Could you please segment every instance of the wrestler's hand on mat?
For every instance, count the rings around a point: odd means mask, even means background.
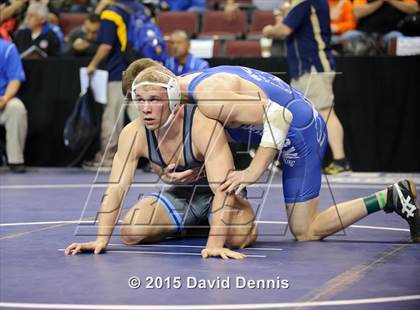
[[[201,251],[201,255],[203,258],[214,257],[220,257],[225,260],[228,260],[229,258],[238,259],[242,259],[246,258],[246,255],[238,252],[233,251],[227,248],[206,248]]]
[[[67,255],[74,255],[78,254],[82,252],[94,252],[95,255],[100,253],[105,250],[107,245],[105,242],[97,241],[92,241],[94,242],[80,243],[73,243],[66,248],[64,252]]]
[[[180,172],[175,172],[176,166],[175,164],[170,164],[165,168],[164,168],[161,175],[160,176],[162,180],[166,183],[173,184],[187,184],[193,182],[202,177],[200,174],[201,169],[200,168],[196,168],[190,169]]]
[[[231,193],[235,192],[236,195],[240,195],[239,194],[247,185],[255,183],[258,180],[259,176],[258,174],[254,172],[249,169],[244,169],[246,170],[237,171],[233,171],[229,172],[229,174],[227,178],[224,182],[220,187],[220,191],[225,191],[229,193]]]

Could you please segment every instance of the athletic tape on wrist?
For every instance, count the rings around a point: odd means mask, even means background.
[[[275,103],[276,102],[269,101],[265,110],[264,117],[264,125],[262,138],[259,146],[274,148],[281,151],[289,129],[290,125],[292,121],[293,117],[292,113],[287,109]]]

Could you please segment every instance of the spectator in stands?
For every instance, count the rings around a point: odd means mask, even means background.
[[[176,75],[181,75],[193,71],[203,70],[204,69],[209,68],[208,62],[189,53],[190,45],[190,41],[188,35],[185,31],[179,30],[175,30],[171,35],[170,40],[173,52],[173,56],[168,58],[164,65]]]
[[[163,0],[165,1],[160,1],[160,7],[164,10],[176,11],[197,12],[202,13],[207,10],[206,0]]]
[[[23,155],[27,131],[27,112],[21,100],[15,97],[20,87],[21,82],[25,80],[25,76],[19,54],[14,44],[0,39],[0,125],[5,126],[6,132],[6,150],[9,166],[12,172],[23,173],[26,171],[24,164],[24,157]]]
[[[33,46],[36,46],[43,51],[49,56],[54,56],[60,54],[60,41],[59,39],[48,23],[48,16],[49,12],[47,6],[39,2],[35,2],[30,4],[26,13],[26,23],[27,27],[18,31],[14,40],[15,43],[20,53],[24,52]]]
[[[65,43],[64,38],[64,36],[59,25],[59,13],[56,7],[52,5],[52,2],[48,0],[30,0],[30,3],[42,3],[47,6],[48,10],[49,10],[48,19],[48,26],[53,30],[60,42],[60,46],[61,50],[63,48]]]
[[[283,20],[279,20],[276,25],[268,25],[263,30],[263,35],[267,37],[274,37],[287,38],[287,54],[291,79],[291,85],[295,88],[301,90],[312,102],[326,121],[329,141],[333,156],[333,162],[325,169],[325,173],[334,174],[349,171],[350,167],[346,159],[343,144],[344,130],[333,108],[334,95],[333,90],[334,71],[335,63],[331,54],[330,43],[331,34],[330,25],[329,7],[325,0],[316,0],[306,1],[292,0],[287,14]]]
[[[98,46],[96,42],[97,33],[99,29],[100,25],[100,16],[92,12],[87,18],[82,26],[76,28],[71,31],[69,35],[68,41],[65,48],[63,53],[67,55],[80,56],[93,56],[96,52]]]
[[[398,22],[408,14],[413,14],[419,12],[419,3],[415,0],[354,0],[353,7],[353,13],[357,21],[357,30],[348,33],[347,39],[351,39],[363,37],[370,33],[377,33],[381,35],[386,48],[392,38],[404,36],[401,32],[396,31]]]
[[[100,148],[92,162],[85,162],[82,166],[86,169],[96,170],[99,168],[103,170],[109,170],[117,147],[117,140],[123,126],[124,117],[120,113],[124,103],[124,99],[121,89],[122,74],[127,66],[124,56],[124,52],[127,46],[127,27],[130,17],[126,8],[136,11],[140,9],[136,0],[120,0],[111,2],[102,9],[100,17],[100,26],[97,41],[99,45],[97,50],[87,68],[89,74],[93,74],[101,62],[106,60],[106,69],[109,73],[107,90],[108,100],[102,118]],[[134,105],[127,105],[127,111],[128,115],[131,120],[138,117],[138,112]]]
[[[332,39],[333,43],[341,41],[342,35],[346,33],[347,31],[354,30],[356,26],[356,22],[352,12],[353,7],[350,0],[329,0],[328,3],[329,3],[331,23],[331,31],[333,36]]]

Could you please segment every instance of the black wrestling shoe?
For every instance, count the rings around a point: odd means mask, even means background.
[[[9,167],[12,172],[15,173],[22,174],[27,172],[26,168],[24,164],[9,164]]]
[[[411,238],[413,242],[420,242],[420,212],[419,208],[416,203],[417,194],[415,184],[412,180],[407,179],[403,179],[392,185],[388,187],[387,199],[387,203],[383,210],[387,213],[395,212],[398,214],[408,222],[410,228]]]

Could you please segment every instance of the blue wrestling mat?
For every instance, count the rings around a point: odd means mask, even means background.
[[[250,201],[256,213],[259,232],[258,241],[251,247],[241,251],[249,256],[242,261],[215,259],[201,259],[200,254],[207,238],[181,239],[170,239],[157,244],[126,246],[120,241],[117,228],[106,253],[97,256],[90,254],[64,256],[63,249],[71,242],[94,241],[97,227],[94,222],[106,185],[107,175],[87,172],[80,169],[57,169],[33,168],[25,175],[2,173],[0,188],[0,308],[5,309],[166,309],[269,309],[306,307],[348,309],[420,309],[420,244],[410,244],[408,225],[395,214],[375,213],[324,241],[308,242],[296,242],[288,229],[280,177],[273,177],[270,188],[258,185],[249,188]],[[376,173],[364,174],[354,173],[348,176],[323,179],[320,206],[322,210],[336,203],[368,195],[399,179],[401,175]],[[159,188],[154,175],[138,172],[137,178],[126,199],[122,217],[138,198]],[[420,175],[412,174],[416,184],[420,186]]]

